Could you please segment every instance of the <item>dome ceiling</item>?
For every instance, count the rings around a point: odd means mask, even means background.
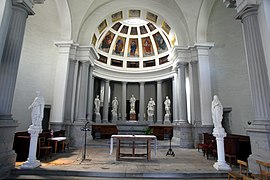
[[[132,10],[122,10],[110,15],[101,22],[92,38],[92,43],[98,51],[100,58],[98,61],[104,64],[118,68],[137,68],[139,69],[160,66],[168,62],[167,58],[176,41],[176,37],[174,32],[162,17],[154,13],[142,10]]]

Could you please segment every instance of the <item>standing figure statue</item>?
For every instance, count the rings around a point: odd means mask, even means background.
[[[135,105],[136,99],[133,94],[130,99],[130,114],[135,114]]]
[[[116,96],[112,102],[112,108],[111,113],[112,111],[113,116],[116,115],[117,115],[118,105],[119,104],[117,98]]]
[[[41,96],[39,91],[36,91],[37,96],[35,98],[33,102],[28,108],[28,109],[32,109],[31,117],[32,119],[32,126],[38,127],[42,127],[42,122],[44,113],[44,109],[45,103],[44,98]]]
[[[97,114],[99,114],[100,108],[100,102],[99,95],[97,95],[94,101],[95,107],[94,112]]]
[[[166,98],[164,102],[165,108],[165,115],[167,115],[167,116],[171,114],[170,111],[171,102],[169,98],[168,97],[167,95]]]
[[[220,101],[219,100],[217,95],[214,95],[212,103],[212,107],[211,109],[212,113],[212,117],[214,126],[214,128],[222,128],[222,124],[221,124],[223,116],[223,107]]]
[[[153,117],[154,115],[155,106],[155,102],[151,97],[148,103],[147,108],[148,117]]]

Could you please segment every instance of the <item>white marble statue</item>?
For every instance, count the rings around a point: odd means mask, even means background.
[[[220,101],[219,100],[217,95],[214,95],[212,103],[212,116],[214,127],[215,128],[222,128],[222,124],[221,124],[223,116],[223,107]]]
[[[42,122],[44,114],[44,110],[45,102],[43,97],[41,96],[39,91],[36,92],[37,95],[34,100],[32,104],[28,107],[28,109],[32,109],[31,116],[32,122],[32,126],[42,127]]]
[[[164,102],[165,108],[165,115],[170,115],[171,113],[170,112],[170,107],[171,109],[170,105],[171,107],[171,102],[168,96],[166,96],[166,98]]]
[[[156,105],[154,100],[151,98],[150,99],[148,103],[147,108],[148,117],[150,117],[154,116],[155,106]]]
[[[94,112],[97,114],[99,114],[100,110],[100,102],[99,95],[97,95],[94,101],[95,107]]]
[[[133,94],[130,99],[130,114],[135,114],[135,105],[136,99]]]
[[[119,104],[116,96],[112,102],[112,111],[111,111],[113,116],[116,115],[117,115],[118,107]]]

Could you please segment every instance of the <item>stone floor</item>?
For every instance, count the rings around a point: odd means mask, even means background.
[[[19,169],[22,162],[16,162],[16,168],[13,170],[11,175],[6,179],[87,179],[110,179],[114,178],[129,179],[142,179],[146,178],[151,179],[226,179],[227,175],[227,171],[217,171],[213,166],[216,160],[212,158],[207,159],[203,156],[202,152],[198,152],[197,149],[187,149],[172,147],[172,149],[176,156],[165,156],[169,148],[168,145],[170,141],[158,141],[158,146],[157,155],[155,156],[154,148],[152,148],[152,158],[149,162],[144,158],[125,158],[120,161],[116,161],[115,154],[115,147],[112,155],[109,154],[110,145],[109,144],[109,140],[94,140],[87,146],[86,157],[83,161],[83,152],[84,148],[72,148],[63,153],[52,154],[47,160],[41,159],[41,166],[32,170]],[[144,153],[146,150],[144,146],[136,149],[136,153]],[[131,148],[125,147],[120,150],[126,152],[130,152]]]

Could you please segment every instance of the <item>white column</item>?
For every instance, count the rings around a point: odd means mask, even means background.
[[[88,119],[89,121],[93,121],[94,120],[93,117],[93,109],[94,93],[93,95],[94,89],[94,81],[93,70],[93,66],[90,66],[89,73],[89,81],[88,96],[89,97],[88,102]]]
[[[108,123],[108,111],[109,95],[109,87],[110,89],[109,85],[110,81],[109,80],[105,80],[105,89],[104,96],[103,111],[103,115],[102,120],[103,118],[103,123]]]
[[[58,50],[59,54],[57,62],[55,79],[55,83],[53,97],[54,97],[53,101],[52,112],[50,122],[63,122],[64,116],[65,101],[67,84],[68,76],[69,63],[69,59],[71,55],[75,54],[74,52],[76,49],[72,41],[67,41],[63,42],[57,42],[54,44],[58,47],[59,51]]]
[[[145,84],[144,82],[140,82],[140,103],[139,108],[140,106],[139,111],[140,114],[139,121],[143,121],[144,119],[144,115],[145,111],[144,102],[145,98],[144,91],[144,84]]]
[[[251,3],[255,1],[245,1],[246,6],[240,6],[236,9],[238,10],[237,18],[241,19],[244,35],[245,43],[246,57],[248,68],[248,73],[250,81],[250,85],[251,97],[254,115],[254,121],[246,128],[247,132],[250,137],[252,154],[248,158],[249,167],[252,172],[258,172],[258,168],[256,160],[270,161],[270,143],[269,139],[270,133],[270,95],[269,80],[266,63],[263,44],[259,27],[258,18],[258,10],[259,6]]]
[[[77,60],[75,63],[74,72],[73,81],[74,81],[72,89],[72,103],[71,107],[72,105],[71,114],[71,118],[74,122],[75,118],[76,102],[77,84],[78,72],[79,67],[79,63]]]
[[[126,119],[126,95],[127,83],[126,82],[122,82],[122,104],[121,105],[122,109],[121,107],[122,112],[121,110],[122,116],[122,120],[125,121]]]
[[[190,73],[191,97],[191,116],[193,124],[198,127],[199,126],[201,126],[201,120],[200,115],[201,117],[200,104],[200,98],[199,89],[198,72],[198,61],[193,61],[193,59],[190,63]]]
[[[195,47],[197,48],[198,58],[198,68],[199,76],[198,74],[199,80],[200,102],[201,112],[201,117],[202,125],[213,125],[213,123],[211,115],[211,103],[212,99],[211,82],[210,75],[209,58],[208,54],[209,48],[213,47],[213,43],[206,43],[201,45],[196,43]]]
[[[173,83],[172,81],[173,87],[173,122],[178,119],[177,103],[177,74],[174,74],[174,77],[172,79]]]
[[[157,123],[162,124],[163,122],[163,108],[165,108],[161,105],[163,105],[162,96],[162,81],[157,81]]]
[[[87,101],[87,97],[88,81],[88,77],[89,61],[81,61],[80,66],[81,64],[81,71],[80,82],[79,93],[78,91],[79,95],[78,102],[77,101],[78,109],[77,120],[81,121],[85,121],[86,119]]]
[[[180,83],[179,81],[180,87],[179,95],[180,105],[180,113],[179,115],[180,123],[188,123],[187,116],[187,106],[186,89],[186,79],[185,72],[187,65],[187,63],[185,62],[180,62],[179,65],[180,79],[179,77]]]
[[[13,99],[17,76],[18,69],[20,58],[24,34],[26,21],[28,15],[33,15],[32,7],[26,6],[24,1],[20,3],[21,2],[14,1],[12,8],[12,15],[10,19],[8,32],[6,38],[0,40],[5,42],[3,53],[1,58],[0,71],[0,120],[11,120],[12,118],[11,111]],[[30,4],[32,3],[28,2]]]

